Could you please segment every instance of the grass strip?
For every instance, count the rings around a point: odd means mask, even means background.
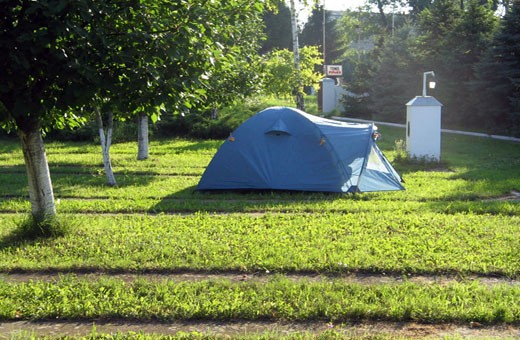
[[[520,217],[482,215],[391,212],[377,214],[360,212],[344,214],[267,214],[260,216],[239,214],[223,215],[198,214],[183,216],[161,215],[100,215],[65,216],[73,231],[64,237],[23,242],[16,242],[10,238],[22,216],[14,215],[0,215],[0,245],[0,267],[3,271],[62,270],[136,271],[172,271],[185,270],[254,272],[258,271],[287,272],[341,273],[357,272],[407,274],[466,274],[507,276],[517,279],[520,275],[520,258],[517,253],[520,248]]]
[[[504,285],[488,287],[475,283],[454,283],[446,285],[431,284],[425,285],[406,283],[395,285],[386,284],[371,286],[346,283],[334,280],[325,283],[307,282],[292,282],[282,277],[278,277],[267,283],[234,283],[226,280],[191,282],[175,282],[171,281],[151,282],[141,280],[130,283],[114,279],[82,280],[69,275],[53,282],[8,283],[0,280],[0,320],[46,320],[123,319],[147,321],[202,320],[286,320],[293,321],[322,320],[336,322],[359,320],[411,321],[431,323],[453,322],[506,323],[512,324],[520,322],[520,287]]]
[[[219,198],[233,197],[237,199],[262,199],[267,197],[281,199],[318,199],[329,200],[335,198],[351,201],[366,200],[364,201],[435,202],[476,201],[497,198],[510,194],[511,190],[520,190],[518,178],[510,174],[505,178],[496,181],[492,180],[462,178],[464,170],[456,173],[449,173],[415,172],[406,176],[406,191],[399,192],[365,193],[359,195],[286,192],[217,192],[213,194],[196,192],[196,186],[205,168],[169,168],[165,166],[148,171],[136,167],[125,169],[115,169],[118,181],[118,187],[110,187],[106,185],[106,179],[101,169],[60,168],[56,173],[51,172],[55,195],[82,198],[93,195],[100,196],[118,197],[131,199],[138,193],[144,194],[148,197],[163,198],[175,197],[184,198],[214,197]],[[27,179],[24,171],[17,173],[1,173],[0,180],[1,194],[27,196]]]
[[[318,196],[301,197],[297,196],[285,196],[279,195],[273,196],[251,195],[239,197],[235,194],[209,195],[202,195],[195,192],[191,189],[177,195],[167,195],[163,197],[154,196],[146,191],[139,195],[140,188],[127,189],[133,193],[134,197],[126,197],[117,192],[110,192],[108,197],[98,193],[94,190],[90,191],[82,197],[77,197],[75,187],[71,186],[66,190],[62,190],[56,198],[58,212],[79,214],[92,213],[138,213],[142,214],[177,213],[194,213],[198,212],[219,213],[260,212],[283,213],[356,213],[363,212],[377,214],[399,211],[403,213],[414,213],[421,214],[426,212],[441,213],[449,215],[460,213],[479,215],[489,215],[520,216],[520,205],[518,201],[512,200],[458,201],[447,202],[437,201],[403,201],[387,199],[358,199],[351,197],[332,196],[328,197]],[[0,213],[26,212],[30,210],[29,198],[12,196],[2,199],[0,195]],[[178,184],[183,179],[176,179]],[[169,188],[162,188],[163,193]]]

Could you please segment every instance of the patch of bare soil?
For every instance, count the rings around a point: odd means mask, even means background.
[[[7,282],[52,281],[58,280],[62,275],[73,275],[79,278],[90,280],[96,280],[102,278],[112,278],[122,280],[126,282],[132,282],[140,279],[144,279],[148,281],[178,281],[227,280],[235,282],[259,282],[263,283],[267,282],[277,275],[282,274],[274,274],[267,272],[261,272],[248,274],[236,272],[215,273],[197,272],[165,273],[144,273],[140,274],[130,273],[113,273],[101,272],[79,273],[53,273],[37,272],[35,273],[8,273],[0,274],[0,279]],[[338,275],[330,275],[289,273],[290,274],[283,274],[283,277],[295,282],[302,280],[314,282],[320,282],[334,280],[341,280],[345,282],[370,285],[375,284],[396,284],[406,282],[410,282],[420,284],[449,284],[455,282],[470,282],[477,281],[481,284],[489,286],[504,284],[516,286],[520,286],[520,280],[503,277],[496,277],[472,275],[463,277],[454,275],[389,275],[377,274],[357,273]]]
[[[507,201],[520,202],[520,191],[515,190],[511,190],[509,194],[498,197],[487,199],[484,201]]]
[[[0,339],[10,339],[18,335],[50,336],[54,337],[65,336],[85,336],[91,334],[94,329],[97,333],[112,334],[117,333],[140,332],[146,334],[175,335],[180,332],[187,333],[195,332],[213,336],[227,338],[266,333],[275,338],[280,336],[301,333],[308,335],[317,335],[327,331],[332,330],[347,337],[356,338],[381,336],[418,338],[440,338],[449,336],[469,338],[520,338],[520,327],[508,325],[501,325],[487,326],[471,324],[466,325],[446,324],[422,324],[411,322],[370,322],[339,324],[320,322],[291,323],[287,322],[250,322],[242,321],[220,322],[187,322],[157,323],[107,322],[40,322],[18,321],[0,323]]]

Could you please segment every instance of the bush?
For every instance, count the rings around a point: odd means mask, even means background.
[[[154,133],[160,137],[185,137],[201,139],[222,139],[228,137],[230,133],[250,117],[256,113],[268,107],[283,104],[278,101],[263,99],[251,99],[224,108],[220,110],[215,114],[213,110],[200,113],[191,113],[184,116],[180,115],[164,115],[161,120],[157,122],[154,127]]]
[[[70,129],[54,130],[47,134],[47,138],[54,140],[65,141],[93,141],[99,143],[99,135],[98,126],[95,121],[89,121],[83,126],[79,128],[71,130]],[[123,122],[114,121],[114,126],[112,140],[115,143],[120,142],[137,141],[137,122],[134,120],[128,120]]]

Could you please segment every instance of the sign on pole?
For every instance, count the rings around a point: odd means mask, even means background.
[[[336,77],[337,76],[342,76],[342,65],[326,65],[326,76],[332,76]]]

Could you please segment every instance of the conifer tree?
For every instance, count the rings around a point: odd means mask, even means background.
[[[489,131],[496,132],[501,130],[506,131],[516,136],[520,136],[520,2],[516,1],[504,18],[501,28],[494,38],[491,47],[480,63],[475,66],[476,80],[473,85],[477,106],[475,119],[480,122],[486,122]]]

